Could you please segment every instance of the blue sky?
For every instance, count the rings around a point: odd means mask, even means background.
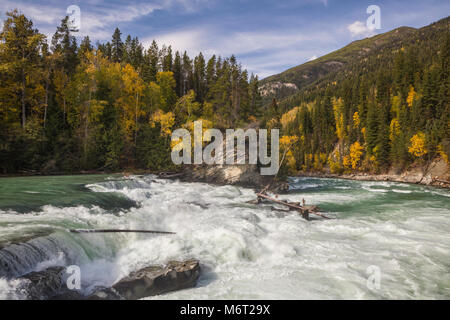
[[[0,0],[0,16],[3,21],[6,11],[17,8],[33,20],[41,32],[51,37],[69,5],[78,5],[81,10],[81,27],[78,37],[88,35],[95,41],[109,40],[115,28],[120,27],[124,38],[128,34],[138,37],[147,47],[154,38],[161,44],[172,45],[173,49],[186,50],[192,56],[201,51],[208,57],[215,53],[225,56],[235,54],[247,70],[257,74],[262,78],[282,71],[340,48],[353,41],[402,26],[421,27],[450,15],[450,1],[446,0],[375,1],[331,0],[152,0],[109,1],[91,0],[32,0]],[[366,21],[369,16],[366,12],[368,5],[378,5],[381,10],[381,30],[369,30],[366,26]]]

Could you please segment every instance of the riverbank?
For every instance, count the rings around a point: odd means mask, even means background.
[[[300,172],[294,176],[329,178],[335,178],[360,181],[385,181],[433,186],[450,189],[450,174],[448,166],[445,160],[439,159],[434,161],[425,169],[419,166],[412,167],[400,173],[392,171],[384,173],[376,174],[364,172],[360,172],[344,174],[335,174],[324,172]]]
[[[87,170],[68,172],[36,172],[32,171],[20,172],[4,174],[0,174],[0,178],[15,177],[21,177],[42,176],[62,176],[85,175],[100,175],[107,174],[114,175],[118,174],[127,175],[144,175],[153,174],[158,175],[163,171],[154,171],[142,169],[124,169],[120,171],[114,171],[92,170]]]

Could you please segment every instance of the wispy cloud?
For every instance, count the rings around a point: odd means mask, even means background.
[[[317,47],[324,43],[328,43],[333,42],[333,35],[324,31],[318,31],[306,33],[302,33],[292,30],[288,32],[274,32],[270,30],[263,30],[256,32],[222,31],[220,32],[214,28],[208,26],[179,31],[175,31],[159,34],[146,38],[143,42],[145,47],[149,46],[152,40],[156,40],[159,45],[171,45],[174,50],[184,51],[185,50],[191,55],[195,55],[202,51],[208,58],[214,54],[225,56],[236,55],[243,64],[249,71],[257,73],[262,77],[264,77],[274,73],[282,68],[293,66],[306,61],[317,52]]]
[[[7,12],[12,10],[17,9],[33,20],[34,23],[52,24],[56,23],[60,20],[64,10],[60,8],[53,6],[48,6],[40,4],[38,5],[27,4],[23,4],[19,2],[7,0],[2,0],[0,3],[0,13],[4,16]]]
[[[108,39],[111,35],[114,28],[120,24],[134,21],[151,14],[157,10],[168,10],[175,9],[179,12],[193,12],[202,5],[208,5],[216,0],[156,0],[151,2],[142,0],[125,2],[111,2],[91,0],[76,1],[81,10],[81,29],[77,35],[82,36],[89,35],[92,39],[103,40]],[[48,34],[55,31],[56,27],[65,16],[67,7],[73,3],[73,1],[65,0],[60,1],[34,2],[33,3],[7,0],[0,1],[0,12],[3,16],[7,11],[17,8],[34,22],[40,26],[41,33]]]
[[[80,31],[80,35],[88,35],[93,38],[98,39],[108,39],[111,35],[111,29],[117,26],[121,23],[133,21],[141,17],[146,16],[159,9],[164,8],[159,4],[144,3],[131,6],[123,5],[113,5],[115,6],[93,8],[89,10],[84,10],[81,6],[81,20],[82,22]]]

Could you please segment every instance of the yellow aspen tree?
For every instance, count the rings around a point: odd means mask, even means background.
[[[131,137],[134,133],[134,144],[136,145],[137,136],[138,128],[138,121],[139,117],[146,114],[141,107],[141,98],[145,87],[142,79],[134,68],[134,67],[127,63],[122,70],[122,78],[124,85],[124,91],[126,95],[124,109],[125,107],[125,118],[126,126]]]
[[[358,141],[355,142],[355,143],[350,146],[350,160],[351,166],[353,170],[357,169],[362,155],[363,155],[363,149],[364,149]]]
[[[283,128],[286,128],[290,123],[294,122],[297,115],[300,109],[299,107],[296,107],[282,115],[280,122]]]
[[[171,130],[175,122],[175,117],[173,113],[174,112],[169,112],[165,113],[161,110],[159,108],[152,116],[150,120],[151,127],[155,127],[155,123],[159,123],[161,127],[161,135],[165,136],[169,136],[172,132]]]
[[[397,118],[393,118],[390,125],[390,138],[391,142],[395,140],[395,139],[400,133],[400,126],[399,122]]]
[[[355,112],[353,116],[353,123],[355,128],[359,128],[361,122],[360,120],[359,113],[357,112]]]
[[[285,156],[287,163],[288,168],[290,173],[295,173],[296,169],[296,161],[292,151],[290,148],[296,143],[300,140],[298,136],[282,136],[279,141],[280,141],[280,149],[281,153]]]
[[[409,153],[419,158],[427,154],[429,152],[426,148],[426,137],[424,133],[420,132],[419,132],[413,136],[410,140],[411,144],[409,148]]]
[[[345,157],[344,155],[342,162],[343,166],[347,169],[350,169],[351,167],[351,160],[350,155],[346,155]]]
[[[150,110],[152,111],[160,109],[162,105],[162,99],[161,88],[158,84],[154,82],[150,82],[148,86],[148,96],[149,96],[148,100],[150,103]]]
[[[416,93],[413,86],[410,86],[410,89],[408,93],[407,99],[407,103],[409,107],[412,107],[417,94]]]
[[[336,99],[335,97],[333,100],[333,109],[335,118],[336,128],[336,133],[340,141],[342,141],[345,137],[346,136],[344,120],[344,104],[342,98]]]

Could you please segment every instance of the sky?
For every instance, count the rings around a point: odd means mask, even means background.
[[[36,27],[50,38],[66,14],[67,8],[71,5],[77,5],[80,9],[80,30],[75,35],[80,39],[88,34],[93,42],[110,40],[114,29],[119,26],[124,40],[127,34],[138,37],[146,48],[154,38],[159,44],[171,45],[173,49],[188,52],[191,57],[201,52],[208,58],[213,54],[227,56],[234,54],[246,69],[262,78],[281,72],[289,68],[317,58],[342,47],[353,41],[389,31],[400,26],[422,27],[450,15],[450,0],[391,0],[387,1],[359,0],[164,0],[131,0],[127,1],[73,0],[0,0],[0,17],[2,25],[7,11],[16,8],[32,19]],[[367,13],[367,8],[374,4],[380,8],[380,29],[368,28],[367,20],[373,13]]]

